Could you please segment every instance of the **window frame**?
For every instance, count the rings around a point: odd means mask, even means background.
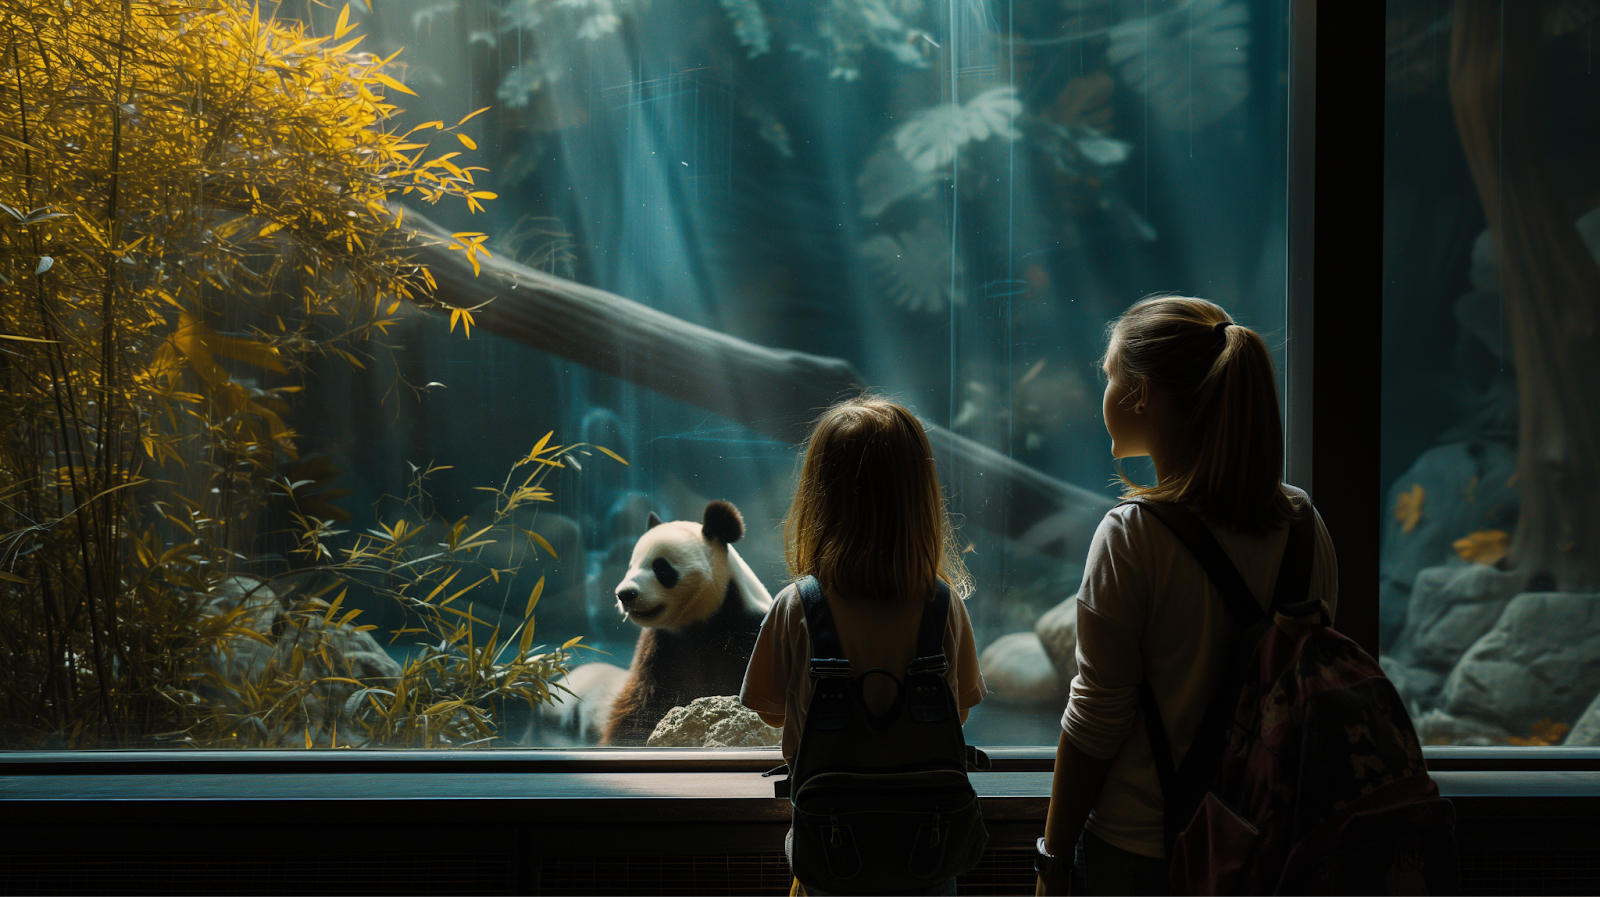
[[[1337,547],[1342,588],[1339,629],[1377,657],[1379,611],[1376,598],[1383,506],[1377,439],[1381,391],[1382,294],[1379,255],[1369,241],[1349,237],[1347,223],[1371,214],[1382,187],[1359,189],[1347,165],[1316,167],[1317,132],[1337,140],[1341,157],[1382,158],[1382,133],[1372,111],[1351,108],[1349,82],[1337,77],[1315,78],[1318,50],[1339,51],[1367,40],[1366,20],[1354,15],[1317,18],[1315,0],[1289,0],[1291,65],[1287,177],[1287,337],[1295,365],[1285,376],[1287,478],[1308,488]],[[339,751],[141,752],[123,751],[0,753],[0,776],[148,773],[163,763],[251,775],[310,769],[360,771],[462,768],[660,773],[693,771],[746,773],[782,764],[778,751],[660,750],[629,748],[550,748],[488,751]],[[1600,748],[1424,747],[1431,769],[1493,772],[1600,770]],[[999,770],[1048,771],[1054,759],[1054,745],[987,747]],[[1315,234],[1320,231],[1329,257],[1363,254],[1368,264],[1338,263],[1315,267]],[[1337,301],[1313,302],[1318,292]]]

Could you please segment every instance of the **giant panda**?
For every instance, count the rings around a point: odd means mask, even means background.
[[[733,546],[744,534],[744,521],[733,504],[719,500],[708,503],[700,523],[685,521],[662,522],[653,512],[632,553],[627,573],[614,591],[622,615],[642,627],[628,674],[614,700],[601,744],[643,745],[666,712],[702,696],[738,694],[751,652],[772,598]]]

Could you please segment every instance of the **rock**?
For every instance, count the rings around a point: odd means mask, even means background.
[[[1509,743],[1510,733],[1494,724],[1470,718],[1457,718],[1437,708],[1414,717],[1414,723],[1420,743],[1424,745],[1460,745],[1477,746],[1504,745]]]
[[[1411,715],[1415,717],[1431,709],[1437,704],[1439,692],[1445,679],[1446,673],[1410,666],[1389,655],[1381,655],[1378,659],[1380,666],[1397,690]]]
[[[1391,487],[1387,507],[1391,511],[1401,504],[1402,496],[1416,494],[1414,490],[1421,486],[1419,513],[1407,532],[1407,523],[1387,513],[1380,557],[1380,644],[1393,653],[1397,650],[1396,641],[1406,623],[1418,576],[1425,570],[1457,559],[1452,543],[1474,532],[1495,529],[1508,531],[1513,528],[1518,506],[1517,492],[1507,484],[1516,471],[1516,454],[1510,446],[1490,440],[1445,444],[1426,451]]]
[[[1492,630],[1476,642],[1448,677],[1441,696],[1444,709],[1453,715],[1490,721],[1519,736],[1531,733],[1536,722],[1546,717],[1560,723],[1580,718],[1600,691],[1600,595],[1588,593],[1538,592],[1519,595],[1511,601]]]
[[[365,685],[391,685],[403,670],[367,632],[355,630],[358,620],[335,626],[323,619],[329,604],[316,598],[289,609],[264,581],[245,576],[232,576],[222,581],[207,604],[208,617],[225,616],[232,631],[222,637],[201,665],[215,670],[222,681],[202,689],[207,699],[251,717],[260,712],[247,697],[276,671],[282,676],[298,667],[298,681],[305,685],[288,712],[293,719],[278,743],[263,746],[303,747],[309,730],[313,746],[358,743],[361,729],[353,720],[347,702],[360,686],[336,679],[359,680]],[[258,719],[256,731],[267,732]]]
[[[980,656],[980,668],[990,696],[1001,703],[1019,705],[1060,704],[1065,694],[1059,677],[1036,632],[1019,632],[1002,636],[987,647]]]
[[[235,575],[224,578],[214,591],[203,614],[205,618],[228,617],[235,628],[270,636],[281,628],[280,623],[286,609],[274,590],[263,581],[249,576]],[[275,646],[241,634],[232,634],[224,637],[205,662],[219,671],[226,682],[236,683],[256,679],[264,673],[276,650]]]
[[[731,747],[751,748],[780,746],[781,729],[768,726],[752,711],[739,704],[737,696],[713,696],[694,699],[687,707],[674,707],[663,717],[647,740],[647,747],[703,747],[708,748]]]
[[[1579,718],[1563,743],[1569,746],[1576,745],[1587,746],[1600,745],[1600,693],[1595,698]]]
[[[1455,565],[1423,569],[1417,576],[1411,598],[1407,622],[1389,653],[1404,665],[1443,674],[1448,673],[1476,642],[1492,629],[1525,580],[1524,576],[1486,566],[1459,562]]]
[[[1077,596],[1074,595],[1043,614],[1035,624],[1034,631],[1059,678],[1063,695],[1070,687],[1070,683],[1077,671],[1076,652]]]

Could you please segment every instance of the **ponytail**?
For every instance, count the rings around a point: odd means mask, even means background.
[[[1111,361],[1128,380],[1148,379],[1169,398],[1172,415],[1164,435],[1168,469],[1156,486],[1138,486],[1119,470],[1125,496],[1197,504],[1204,515],[1232,529],[1259,534],[1278,528],[1298,516],[1294,502],[1282,485],[1283,429],[1272,360],[1264,340],[1255,331],[1234,323],[1222,308],[1204,299],[1158,295],[1138,302],[1110,326]]]

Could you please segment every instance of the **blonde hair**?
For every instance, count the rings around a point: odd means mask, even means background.
[[[822,414],[812,428],[790,511],[785,520],[786,561],[792,578],[814,575],[836,593],[855,599],[890,603],[931,598],[936,578],[945,582],[956,597],[964,599],[971,592],[971,580],[955,545],[929,441],[921,423],[903,406],[878,396],[864,395],[838,402]]]
[[[1163,422],[1162,444],[1167,461],[1160,483],[1150,487],[1136,484],[1118,469],[1125,496],[1198,505],[1201,513],[1226,526],[1258,535],[1284,525],[1299,515],[1293,499],[1282,485],[1283,430],[1274,369],[1265,341],[1255,331],[1235,323],[1219,305],[1200,298],[1160,295],[1142,299],[1108,327],[1107,364],[1129,384],[1147,380],[1167,398],[1173,415]]]

